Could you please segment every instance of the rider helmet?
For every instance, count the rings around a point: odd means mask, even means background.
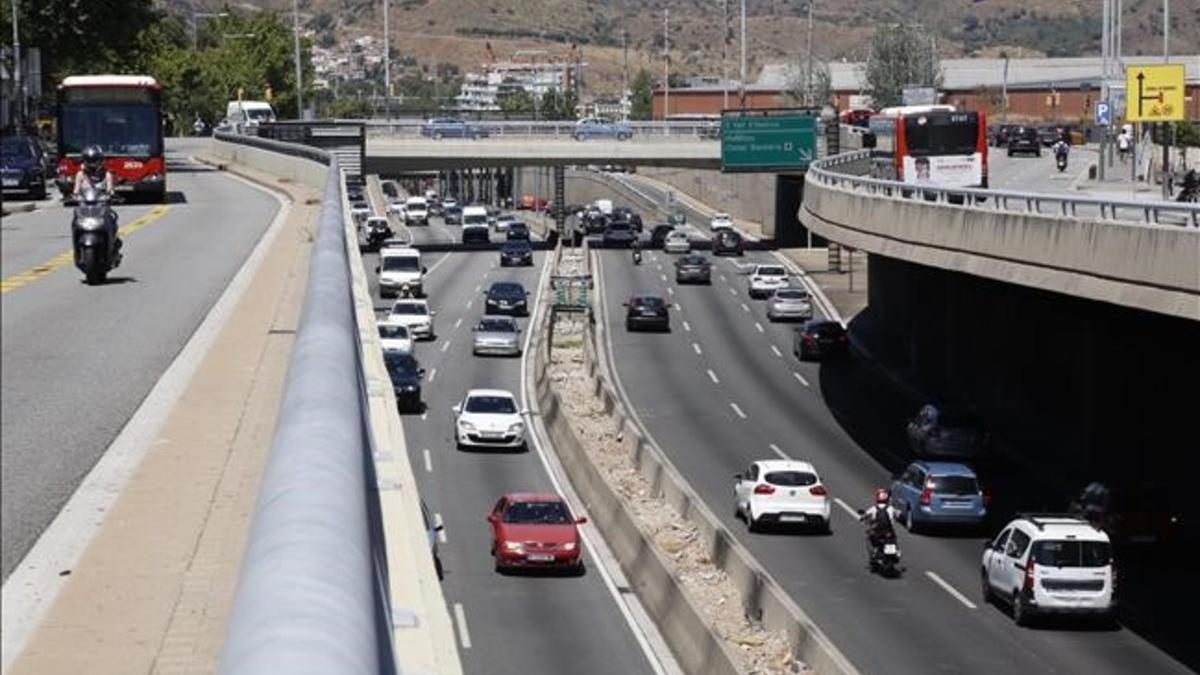
[[[89,145],[82,153],[82,162],[83,170],[91,177],[95,179],[103,177],[104,169],[104,154],[100,147],[96,145]]]
[[[876,506],[885,506],[888,504],[890,497],[890,492],[884,488],[877,488],[874,494]]]

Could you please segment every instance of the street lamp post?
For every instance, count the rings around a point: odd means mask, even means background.
[[[27,98],[25,94],[25,83],[22,76],[21,55],[21,48],[19,30],[17,0],[12,0],[12,24],[14,59],[14,91],[19,98],[18,114],[20,118],[18,128],[24,125],[27,114]]]
[[[741,0],[741,31],[740,62],[740,75],[739,90],[740,108],[744,110],[746,106],[746,85],[747,71],[746,52],[747,48],[746,39],[746,0]]]
[[[293,33],[296,88],[297,112],[297,119],[304,119],[302,92],[302,67],[301,60],[298,5],[298,0],[293,0]]]
[[[669,113],[670,89],[669,77],[670,73],[669,16],[669,7],[664,10],[664,31],[663,35],[664,41],[664,98],[663,121],[667,121]]]
[[[383,0],[383,19],[384,41],[383,51],[384,67],[384,103],[385,119],[390,120],[390,104],[391,90],[390,67],[390,42],[389,19],[389,0]]]
[[[1002,90],[1002,122],[1007,124],[1008,103],[1007,86],[1009,66],[1009,57],[1007,51],[1002,51],[1000,55],[1004,63],[1003,67]]]

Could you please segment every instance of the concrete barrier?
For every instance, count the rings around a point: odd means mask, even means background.
[[[214,159],[238,164],[285,179],[320,189],[324,187],[328,171],[328,167],[316,161],[310,161],[287,154],[271,148],[271,144],[276,142],[263,139],[240,137],[237,143],[225,140],[216,135],[212,140],[209,152]],[[245,144],[245,140],[254,140],[254,145]],[[286,147],[290,144],[279,144]]]

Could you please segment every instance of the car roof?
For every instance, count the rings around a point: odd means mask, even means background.
[[[507,397],[515,400],[515,396],[510,392],[506,390],[494,389],[472,389],[467,391],[466,398],[490,396],[497,397]]]
[[[921,467],[928,473],[940,476],[954,476],[977,477],[977,474],[968,466],[964,464],[952,462],[932,461],[917,461],[912,464]]]
[[[1035,539],[1067,538],[1085,541],[1110,542],[1106,533],[1085,520],[1065,515],[1020,515],[1010,522],[1010,526],[1017,527],[1033,535]]]
[[[755,462],[763,471],[777,471],[784,470],[801,471],[815,474],[817,473],[813,465],[808,462],[797,460],[783,460],[775,459],[773,460],[759,460]]]
[[[566,503],[565,499],[556,494],[547,493],[517,492],[503,495],[504,498],[511,502],[525,502],[544,501],[549,502],[554,501]]]
[[[416,304],[427,307],[428,305],[427,301],[423,299],[411,298],[397,300],[393,303],[393,307],[404,304]]]
[[[404,242],[404,245],[400,246],[393,245],[391,246],[381,246],[380,253],[380,257],[419,257],[421,254],[419,250],[408,245],[408,242]]]

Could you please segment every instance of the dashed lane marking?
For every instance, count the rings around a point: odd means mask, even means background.
[[[433,382],[436,376],[437,371],[437,367],[433,368],[429,371],[429,382]]]
[[[775,356],[778,357],[782,358],[783,355],[781,351],[778,347],[772,344],[770,347]]]
[[[467,625],[464,609],[462,603],[454,603],[454,613],[459,634],[460,643],[461,649],[471,649],[471,644],[470,634]]]
[[[693,341],[692,345],[694,350],[697,355],[702,355],[702,350],[699,344]]]
[[[963,594],[938,575],[932,571],[927,570],[924,574],[942,588],[953,597],[969,609],[975,609],[978,607]]]
[[[793,372],[793,376],[805,387],[810,387],[809,382],[801,375],[797,372]]]
[[[688,321],[683,321],[682,324],[685,330],[685,331],[689,332],[691,331],[691,327]]]
[[[781,459],[788,460],[792,459],[788,455],[781,450],[777,444],[771,443],[769,446],[771,450],[777,454]]]
[[[730,402],[730,406],[736,415],[743,419],[747,419],[747,416],[736,403]]]
[[[836,497],[835,496],[834,501],[851,516],[857,519],[859,516],[856,510],[840,498]]]
[[[440,349],[440,351],[445,352],[447,351],[452,341],[450,340],[446,340],[442,345]]]
[[[756,329],[761,333],[765,333],[765,330],[761,324],[761,323],[756,322],[755,325]]]
[[[712,369],[708,369],[707,372],[708,375],[714,384],[719,384],[719,379],[715,373]]]
[[[423,454],[425,470],[429,473],[433,473],[432,460],[431,453],[429,449],[424,449],[422,452]]]

